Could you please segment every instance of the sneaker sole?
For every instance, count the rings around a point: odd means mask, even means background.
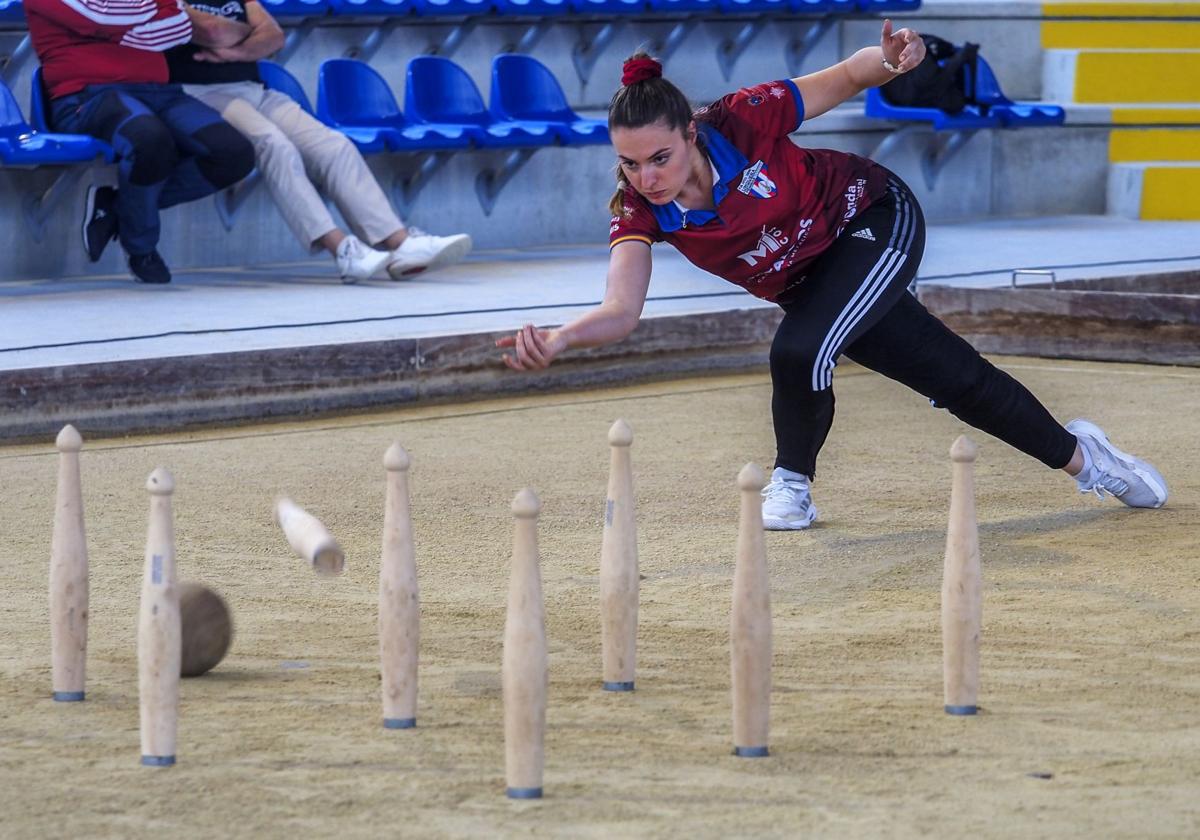
[[[339,275],[343,284],[350,285],[355,284],[363,280],[369,280],[377,275],[384,269],[387,259],[387,252],[379,252],[383,257],[370,273],[363,275]]]
[[[763,521],[764,530],[778,531],[795,530],[806,530],[812,525],[818,515],[815,507],[810,508],[810,514],[807,518],[800,520],[787,520],[771,517],[764,516]]]
[[[1153,508],[1159,508],[1167,501],[1168,493],[1164,479],[1151,466],[1148,471],[1137,466],[1140,460],[1114,446],[1103,431],[1097,426],[1089,421],[1078,419],[1067,424],[1064,428],[1074,434],[1076,429],[1083,433],[1103,442],[1103,445],[1129,469],[1143,480],[1155,495],[1157,503]]]
[[[464,236],[464,238],[450,245],[437,254],[431,262],[424,266],[395,271],[389,266],[388,273],[393,280],[402,280],[415,275],[436,269],[447,264],[456,263],[462,260],[472,249],[473,241],[469,236]]]

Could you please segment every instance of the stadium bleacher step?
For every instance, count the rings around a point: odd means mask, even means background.
[[[1130,26],[1126,21],[1100,21],[1090,22],[1068,21],[1046,21],[1042,31],[1042,48],[1047,49],[1109,49],[1130,50],[1153,49],[1183,49],[1194,48],[1200,41],[1200,21],[1171,21],[1141,22],[1136,26]]]
[[[1166,105],[1131,107],[1118,105],[1111,108],[1111,122],[1115,125],[1166,126],[1200,126],[1200,103],[1187,103],[1180,105]]]
[[[1111,163],[1158,161],[1189,162],[1200,163],[1200,125],[1190,126],[1113,128],[1110,134],[1109,149],[1109,159]]]
[[[1107,188],[1107,204],[1109,214],[1131,219],[1152,220],[1200,220],[1200,162],[1149,161],[1145,162],[1123,162],[1110,165]]]
[[[1104,104],[1111,109],[1107,210],[1110,215],[1143,220],[1200,220],[1200,201],[1196,197],[1200,184],[1200,2],[1190,1],[1091,2],[1050,2],[1042,5],[1041,45],[1044,49],[1043,94],[1045,99],[1089,106]]]
[[[1043,49],[1115,49],[1126,50],[1149,49],[1193,49],[1200,45],[1200,6],[1193,0],[1186,2],[1096,2],[1049,2],[1043,4],[1042,12],[1046,19],[1041,27],[1041,45]]]
[[[1050,50],[1046,52],[1043,67],[1043,97],[1046,101],[1088,103],[1181,103],[1200,102],[1200,48],[1187,50]]]

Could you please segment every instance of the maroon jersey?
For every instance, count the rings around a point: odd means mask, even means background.
[[[115,83],[167,83],[167,65],[162,51],[191,40],[191,23],[179,0],[25,0],[23,5],[32,44],[43,67],[43,80],[52,99],[78,92],[88,85]]]
[[[610,246],[629,239],[672,244],[693,264],[742,287],[758,297],[774,301],[804,279],[805,268],[835,240],[846,224],[886,193],[888,171],[868,159],[840,151],[797,147],[788,137],[801,123],[805,109],[799,89],[788,79],[742,89],[695,113],[702,144],[715,172],[713,191],[715,211],[682,209],[678,204],[653,205],[630,187],[625,190],[625,214],[611,219]]]

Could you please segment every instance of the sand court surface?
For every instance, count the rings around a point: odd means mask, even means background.
[[[1200,831],[1200,369],[996,358],[1062,421],[1081,415],[1101,424],[1117,446],[1155,462],[1170,484],[1172,498],[1162,511],[1138,511],[1077,493],[1072,482],[876,375],[846,364],[834,378],[839,411],[813,487],[821,518],[811,532],[766,534],[774,623],[771,758],[731,756],[729,613],[738,510],[737,471],[748,461],[771,465],[770,384],[764,372],[252,426],[229,426],[157,436],[85,440],[82,467],[91,585],[87,702],[51,702],[47,578],[57,458],[52,443],[0,447],[4,592],[0,610],[0,808],[4,837],[463,837],[908,837],[925,836],[1186,837]],[[214,587],[229,604],[237,630],[231,650],[214,672],[182,683],[177,767],[155,770],[139,766],[136,627],[148,504],[145,477],[160,464],[174,473],[178,576]],[[515,493],[529,485],[543,501],[539,527],[550,661],[544,800],[520,803],[505,799],[500,664]],[[407,449],[422,610],[418,728],[383,730],[376,621],[386,448],[396,439]],[[980,715],[958,719],[943,714],[939,602],[950,480],[949,445],[964,430],[979,444],[976,484],[984,585]],[[631,424],[642,580],[636,693],[601,692],[598,567],[608,463],[607,429],[619,416]],[[322,519],[346,551],[345,575],[321,579],[291,552],[270,511],[281,492]]]

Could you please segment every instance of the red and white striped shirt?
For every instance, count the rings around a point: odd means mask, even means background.
[[[33,47],[43,67],[43,77],[51,99],[78,92],[88,85],[118,83],[167,83],[168,73],[163,51],[190,41],[192,32],[190,21],[180,0],[26,0],[23,4]]]

